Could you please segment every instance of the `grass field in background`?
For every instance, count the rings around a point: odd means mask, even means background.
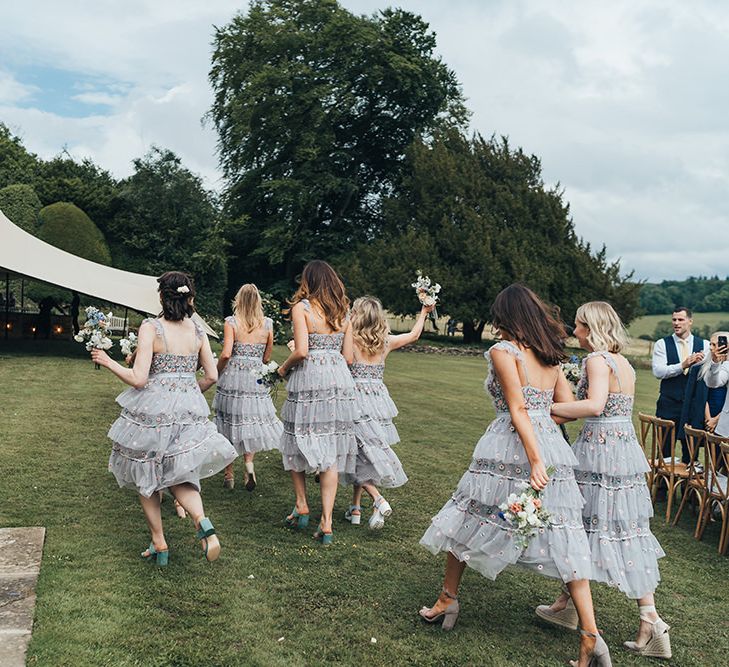
[[[221,476],[202,482],[206,509],[218,529],[223,547],[220,561],[210,565],[203,559],[190,522],[177,519],[168,500],[163,507],[171,552],[169,568],[161,571],[138,558],[149,539],[136,495],[118,487],[106,468],[110,447],[105,433],[119,412],[113,398],[124,388],[108,371],[97,371],[76,347],[52,346],[51,353],[68,352],[68,356],[39,355],[32,344],[0,344],[0,526],[44,525],[47,530],[28,665],[46,666],[184,666],[415,665],[558,666],[576,656],[577,635],[537,621],[532,608],[553,598],[558,584],[524,571],[508,571],[493,582],[467,570],[461,593],[462,614],[454,632],[446,634],[419,621],[417,609],[436,600],[445,561],[418,547],[418,540],[467,467],[475,443],[494,413],[482,386],[487,366],[482,358],[395,353],[389,358],[386,380],[401,413],[397,423],[403,441],[397,448],[411,482],[387,494],[395,513],[379,533],[351,526],[341,519],[351,496],[341,488],[335,510],[335,543],[329,550],[318,546],[307,532],[290,532],[282,523],[292,504],[291,486],[276,452],[257,457],[258,489],[250,495],[239,484],[232,493],[223,489]],[[688,510],[679,528],[667,528],[659,518],[652,526],[668,555],[661,563],[663,581],[656,596],[660,612],[673,627],[674,664],[683,667],[725,664],[729,648],[727,560],[716,555],[717,529],[711,525],[702,543],[692,539],[693,515]],[[617,665],[661,664],[628,655],[620,647],[636,628],[636,605],[614,590],[593,585],[598,618]],[[653,411],[657,384],[648,371],[639,371],[637,410]],[[309,486],[313,514],[318,503],[318,486]]]
[[[636,337],[643,335],[653,335],[656,325],[661,321],[671,321],[671,313],[666,314],[654,315],[648,315],[635,319],[629,327],[629,332],[631,336]],[[708,325],[714,330],[718,323],[729,321],[729,312],[714,312],[710,313],[693,313],[694,328],[699,328]]]

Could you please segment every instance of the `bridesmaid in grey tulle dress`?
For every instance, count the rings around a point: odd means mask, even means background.
[[[258,452],[277,448],[284,428],[278,417],[268,388],[258,382],[253,372],[269,362],[273,344],[273,328],[271,319],[264,317],[260,293],[254,284],[246,284],[240,288],[233,302],[234,315],[225,319],[223,348],[218,363],[219,378],[213,403],[216,427],[233,445],[245,461],[244,486],[250,493],[255,489],[257,481],[254,466],[254,456]],[[233,464],[225,469],[224,484],[225,488],[234,488]]]
[[[373,297],[360,297],[354,301],[351,316],[352,321],[354,360],[350,369],[355,382],[356,400],[359,415],[355,420],[355,435],[357,442],[356,468],[353,474],[343,475],[341,482],[354,485],[352,502],[344,517],[354,525],[361,524],[361,501],[363,490],[372,498],[373,510],[368,523],[372,530],[381,529],[392,512],[392,506],[380,493],[377,487],[394,488],[404,485],[408,480],[399,459],[391,447],[400,440],[392,419],[397,416],[397,409],[383,381],[386,356],[392,351],[414,342],[420,337],[428,313],[432,311],[433,307],[423,307],[414,327],[408,334],[390,335],[384,311],[379,300]]]
[[[574,475],[577,460],[550,415],[553,397],[571,399],[572,393],[558,365],[564,357],[562,341],[567,337],[564,330],[534,293],[524,286],[516,284],[504,289],[495,299],[491,312],[493,325],[504,340],[486,352],[492,364],[485,386],[492,396],[497,415],[476,446],[471,462],[450,499],[433,519],[420,543],[433,553],[447,552],[446,572],[442,592],[434,607],[420,609],[421,618],[429,622],[442,620],[444,629],[452,629],[460,612],[457,593],[465,565],[469,566],[492,580],[509,565],[517,565],[566,583],[575,602],[582,630],[579,664],[611,665],[607,646],[597,631],[588,581],[591,571],[589,544],[582,523],[581,511],[583,503]],[[541,494],[542,505],[551,515],[549,527],[538,529],[524,547],[512,526],[499,516],[499,506],[512,493],[518,494],[522,483],[528,483]]]
[[[347,311],[349,303],[341,280],[326,262],[315,260],[304,266],[300,286],[290,302],[294,334],[294,349],[278,371],[284,378],[288,373],[287,398],[281,413],[284,429],[280,447],[284,468],[290,471],[296,497],[295,507],[286,520],[291,527],[304,528],[309,524],[309,510],[306,492],[305,473],[320,472],[322,511],[319,527],[314,536],[326,546],[332,543],[332,514],[340,473],[354,473],[356,454],[354,423],[356,412],[354,383],[347,364],[352,362],[352,333]]]
[[[169,490],[193,519],[207,560],[216,560],[220,551],[220,544],[212,524],[205,514],[200,494],[200,479],[216,474],[236,458],[237,453],[225,437],[219,434],[209,418],[209,407],[202,393],[217,380],[217,370],[207,337],[197,323],[192,320],[194,287],[190,278],[181,272],[166,272],[158,281],[163,314],[162,318],[145,320],[139,329],[138,346],[133,368],[124,368],[99,349],[92,351],[93,360],[106,367],[131,387],[116,398],[123,410],[108,432],[114,444],[108,465],[119,485],[131,488],[139,494],[152,537],[151,543],[142,556],[162,566],[167,564],[169,552],[164,534],[160,510],[160,491]],[[196,374],[199,363],[206,375],[198,381]]]
[[[584,425],[573,447],[577,459],[576,478],[585,501],[582,514],[590,544],[593,569],[591,578],[617,588],[638,603],[641,623],[636,641],[625,642],[625,648],[642,655],[667,659],[671,657],[669,626],[656,614],[654,592],[660,580],[658,561],[665,554],[650,529],[653,508],[645,477],[649,467],[644,453],[638,442],[632,421],[635,381],[635,373],[629,362],[620,353],[628,341],[623,325],[611,305],[604,302],[589,302],[577,310],[574,332],[582,347],[589,352],[582,364],[582,375],[577,387],[577,401],[551,405],[552,414],[564,419],[585,418]],[[536,611],[539,616],[558,625],[577,628],[577,617],[568,593],[564,592],[552,606],[540,605]]]

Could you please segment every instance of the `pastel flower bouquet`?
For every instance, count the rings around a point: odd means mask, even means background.
[[[416,281],[410,285],[414,288],[419,301],[426,306],[435,306],[439,299],[439,294],[441,290],[441,284],[432,282],[428,276],[423,276],[421,270],[416,270]],[[437,320],[437,311],[435,308],[430,315],[434,322]]]
[[[499,506],[500,511],[498,517],[510,524],[516,534],[515,539],[518,546],[523,549],[527,547],[530,539],[539,529],[550,528],[551,514],[543,506],[540,492],[533,489],[528,482],[523,482],[521,493],[513,493],[509,495],[506,501]],[[551,465],[547,470],[547,474],[551,476],[555,469]]]
[[[112,340],[107,335],[107,331],[111,323],[112,313],[105,314],[96,307],[90,306],[85,309],[86,317],[86,321],[80,331],[73,337],[77,342],[84,343],[87,351],[94,349],[109,350],[112,346]],[[94,364],[97,370],[100,368],[98,364]]]
[[[122,338],[119,340],[119,344],[121,351],[129,366],[133,365],[133,356],[138,346],[138,339],[135,333],[129,332],[126,338]]]

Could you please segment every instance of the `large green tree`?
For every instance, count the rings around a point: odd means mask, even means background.
[[[154,147],[145,157],[134,161],[135,173],[119,184],[117,212],[110,224],[110,232],[114,242],[113,248],[116,265],[127,270],[157,275],[169,270],[187,271],[195,278],[198,294],[196,305],[201,312],[219,316],[222,311],[222,300],[227,282],[224,227],[214,195],[205,189],[200,178],[182,166],[180,158],[171,151]]]
[[[29,233],[37,235],[39,230],[39,215],[42,205],[32,186],[25,184],[17,183],[0,189],[0,208],[9,220]]]
[[[466,340],[477,340],[489,318],[489,308],[496,294],[510,282],[523,281],[559,308],[569,321],[580,302],[598,298],[611,300],[628,322],[636,314],[638,286],[620,275],[619,264],[606,262],[605,250],[595,253],[577,237],[560,189],[544,187],[539,159],[511,147],[505,139],[468,138],[455,128],[436,135],[432,141],[418,141],[411,147],[400,188],[383,205],[384,234],[378,239],[359,246],[338,264],[355,294],[373,290],[393,312],[409,313],[419,306],[409,286],[419,268],[443,285],[441,311],[463,321]]]
[[[12,133],[6,125],[0,122],[0,188],[16,184],[33,184],[35,180],[38,166],[40,161],[35,154],[31,153],[24,147],[20,138]]]
[[[305,261],[316,256],[330,257],[351,244],[367,238],[378,226],[380,198],[395,187],[406,148],[412,141],[440,124],[460,124],[467,117],[455,74],[435,54],[435,36],[421,18],[405,11],[388,9],[373,16],[354,16],[334,0],[254,0],[248,11],[216,31],[210,79],[216,96],[209,115],[218,130],[220,163],[227,180],[226,205],[230,216],[246,221],[232,240],[235,282],[253,278],[278,291],[286,291]]]

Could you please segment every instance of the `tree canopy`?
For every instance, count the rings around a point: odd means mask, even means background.
[[[0,188],[0,210],[15,224],[31,234],[37,235],[39,231],[39,215],[42,205],[33,187],[26,184],[19,183]]]
[[[196,304],[201,311],[219,314],[227,281],[226,243],[223,237],[224,226],[221,220],[214,196],[204,188],[201,179],[182,166],[180,158],[171,151],[153,148],[147,155],[134,161],[135,173],[119,183],[117,195],[117,211],[108,228],[112,237],[116,264],[128,270],[155,275],[171,270],[187,271],[194,276],[198,293]]]
[[[399,10],[386,10],[372,17],[354,16],[334,0],[255,0],[247,11],[216,32],[210,79],[216,96],[209,115],[218,130],[220,163],[227,181],[226,206],[230,216],[246,220],[230,249],[240,267],[232,273],[239,281],[255,276],[271,284],[281,275],[285,292],[306,260],[318,256],[331,257],[348,244],[366,239],[378,222],[378,200],[394,188],[407,146],[415,139],[442,123],[461,123],[466,115],[455,74],[435,54],[435,37],[421,17]]]
[[[571,318],[580,303],[595,298],[611,300],[627,322],[634,317],[638,286],[619,274],[619,265],[607,263],[604,249],[595,253],[577,237],[560,189],[547,189],[542,182],[540,161],[518,149],[512,149],[505,138],[486,140],[477,135],[470,140],[455,128],[436,135],[432,141],[416,141],[409,151],[401,187],[383,203],[383,236],[358,247],[338,265],[356,294],[372,291],[381,297],[386,307],[398,313],[411,313],[420,306],[408,288],[418,268],[444,285],[442,311],[464,322],[465,338],[478,338],[489,317],[489,306],[498,292],[511,282],[523,281],[561,309],[564,317]]]

